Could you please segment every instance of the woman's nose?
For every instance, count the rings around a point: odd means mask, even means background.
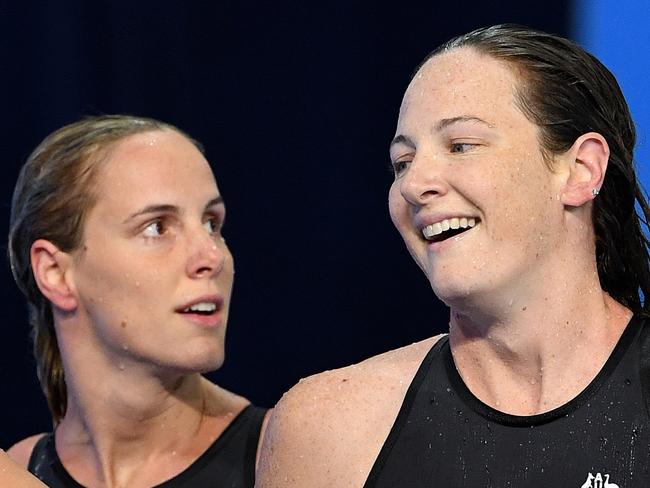
[[[442,163],[436,160],[435,156],[417,156],[409,165],[404,175],[398,180],[400,192],[407,201],[413,205],[420,206],[426,204],[431,198],[445,194],[448,189],[442,174]]]
[[[202,227],[200,232],[192,238],[191,249],[187,264],[187,272],[190,277],[195,278],[217,275],[223,268],[228,252],[225,242],[218,236],[211,234]]]

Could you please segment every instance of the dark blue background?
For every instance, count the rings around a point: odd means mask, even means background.
[[[479,26],[514,21],[567,36],[569,2],[474,1],[456,2],[332,2],[82,1],[57,2],[0,2],[0,62],[2,186],[0,190],[0,234],[6,237],[10,197],[19,167],[36,144],[49,132],[88,113],[129,113],[150,116],[176,124],[204,143],[229,210],[225,234],[236,259],[237,275],[228,332],[226,365],[212,379],[262,405],[273,405],[285,390],[306,375],[360,361],[369,356],[430,336],[447,328],[446,309],[434,297],[426,280],[408,255],[388,216],[387,193],[392,177],[389,171],[387,145],[392,137],[401,98],[413,69],[431,49],[446,39]],[[46,403],[37,382],[29,344],[24,301],[14,285],[5,258],[0,274],[3,328],[1,375],[2,385],[0,447],[6,448],[23,436],[51,429]]]

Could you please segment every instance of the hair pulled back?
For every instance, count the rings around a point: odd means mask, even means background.
[[[8,249],[12,273],[19,288],[27,298],[29,320],[39,381],[47,399],[55,425],[64,417],[67,405],[67,391],[62,360],[55,332],[52,305],[39,290],[32,271],[30,259],[31,245],[38,239],[48,240],[65,252],[70,252],[82,245],[84,218],[95,203],[94,187],[98,168],[108,155],[112,146],[124,138],[139,133],[162,130],[173,130],[185,135],[182,131],[170,125],[153,119],[123,115],[104,115],[86,118],[57,130],[45,138],[31,154],[19,173],[12,200]]]
[[[561,37],[513,24],[505,24],[479,29],[452,39],[432,52],[422,64],[436,55],[458,48],[468,48],[506,63],[512,68],[520,81],[515,94],[517,104],[528,119],[539,127],[541,148],[548,160],[568,150],[581,135],[590,132],[598,132],[608,141],[610,155],[605,179],[599,194],[593,202],[592,218],[596,240],[596,256],[598,272],[602,288],[618,301],[636,313],[647,314],[648,304],[642,297],[650,297],[649,242],[642,228],[642,223],[647,229],[650,209],[636,176],[633,160],[635,141],[635,128],[626,101],[614,76],[598,59],[573,42]]]

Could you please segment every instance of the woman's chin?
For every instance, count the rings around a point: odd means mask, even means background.
[[[195,348],[190,351],[185,351],[180,355],[171,359],[160,365],[165,369],[171,370],[176,374],[186,375],[198,373],[200,374],[212,372],[219,369],[224,364],[224,352],[222,347],[216,348],[209,348]]]
[[[430,281],[433,292],[439,299],[449,307],[454,308],[463,307],[472,303],[476,298],[476,291],[473,285],[475,284],[458,283],[450,282],[449,280],[442,283]]]
[[[207,373],[218,370],[224,364],[224,353],[222,348],[218,351],[207,351],[202,354],[197,354],[193,359],[192,369],[198,373]]]

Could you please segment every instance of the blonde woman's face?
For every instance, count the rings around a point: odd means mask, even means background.
[[[131,136],[118,143],[100,167],[96,180],[98,199],[86,218],[82,246],[75,252],[72,271],[80,314],[86,317],[98,350],[111,358],[116,367],[123,369],[130,363],[142,363],[179,372],[209,371],[219,367],[223,360],[223,349],[234,270],[232,256],[221,235],[226,210],[209,164],[192,143],[175,131],[156,131]]]

